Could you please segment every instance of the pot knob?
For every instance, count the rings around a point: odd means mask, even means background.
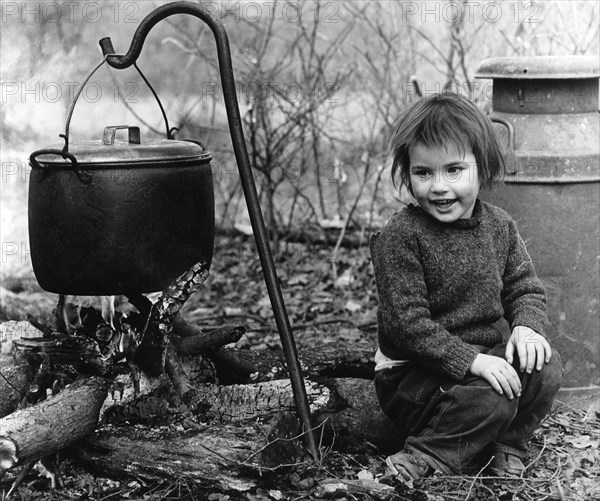
[[[139,127],[135,126],[120,125],[118,126],[109,126],[104,129],[102,144],[104,145],[113,146],[115,139],[117,130],[126,129],[128,130],[128,140],[129,144],[141,144],[140,131]]]

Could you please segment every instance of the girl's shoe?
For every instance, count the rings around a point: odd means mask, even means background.
[[[492,476],[503,477],[521,477],[525,469],[525,467],[520,458],[512,454],[501,452],[495,452],[493,457],[488,467],[488,471]]]
[[[386,458],[386,468],[388,474],[398,476],[405,481],[417,480],[421,478],[430,476],[435,473],[436,469],[419,457],[402,451]]]

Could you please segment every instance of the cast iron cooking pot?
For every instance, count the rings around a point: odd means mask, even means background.
[[[172,281],[200,260],[212,261],[214,235],[214,194],[210,162],[211,156],[199,143],[169,139],[141,142],[139,127],[117,126],[105,128],[103,140],[69,144],[68,151],[56,146],[34,152],[29,159],[32,167],[29,188],[29,231],[31,258],[35,275],[41,287],[53,293],[97,296],[160,291],[166,289]],[[128,129],[128,141],[115,140],[117,129]]]

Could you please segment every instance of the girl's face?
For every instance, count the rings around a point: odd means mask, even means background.
[[[451,144],[447,147],[429,147],[417,142],[409,149],[410,165],[410,180],[413,194],[419,205],[428,213],[436,219],[445,223],[450,223],[462,218],[470,218],[480,189],[480,184],[475,156],[470,148],[464,148],[462,154],[455,144]]]

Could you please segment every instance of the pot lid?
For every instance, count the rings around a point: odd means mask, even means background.
[[[119,126],[115,127],[106,127],[103,140],[97,140],[69,143],[68,153],[76,158],[78,164],[89,166],[100,165],[104,166],[108,164],[114,166],[121,164],[149,164],[193,160],[208,163],[211,159],[211,154],[204,149],[199,142],[191,140],[160,139],[156,140],[141,141],[139,134],[139,128],[135,127]],[[56,167],[70,167],[72,163],[68,158],[64,158],[57,154],[41,154],[36,157],[37,162]],[[128,141],[115,140],[116,129],[129,128],[129,134]],[[51,146],[47,149],[60,152],[64,145],[60,144]]]
[[[476,73],[476,78],[495,79],[575,79],[600,78],[600,66],[598,56],[571,55],[569,56],[544,56],[522,57],[497,57],[485,59],[480,65]]]

